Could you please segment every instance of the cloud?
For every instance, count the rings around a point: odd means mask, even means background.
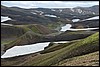
[[[1,1],[1,4],[9,7],[14,6],[16,6],[24,8],[35,8],[36,6],[32,0],[32,2],[30,1]]]
[[[1,4],[9,7],[14,6],[16,6],[24,8],[34,8],[38,7],[47,8],[57,8],[58,6],[58,8],[62,7],[63,8],[69,8],[70,6],[70,8],[79,6],[84,7],[89,7],[95,5],[99,5],[99,1],[1,1]]]

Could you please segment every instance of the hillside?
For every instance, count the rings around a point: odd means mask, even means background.
[[[60,48],[62,49],[57,50],[47,53],[39,54],[39,53],[27,55],[26,56],[22,56],[18,57],[5,59],[1,59],[1,65],[4,66],[49,66],[59,63],[59,62],[64,60],[70,58],[83,55],[91,53],[99,50],[99,32],[96,33],[90,36],[79,41],[74,42],[76,41],[73,42],[75,43],[69,43],[69,45],[66,43],[62,45],[65,45],[65,47]],[[21,60],[22,59],[24,60]]]
[[[84,55],[71,58],[67,59],[64,60],[60,62],[53,66],[99,66],[99,51],[97,51],[95,52]]]
[[[10,41],[14,40],[19,37],[21,36],[28,31],[27,29],[22,27],[12,26],[1,25],[1,43],[5,43],[6,41]]]
[[[88,27],[92,28],[99,27],[99,19],[94,19],[96,20],[91,20],[83,21],[79,21],[76,23],[72,23],[72,28],[81,28],[79,26],[83,27],[84,28],[88,28]]]
[[[32,24],[30,25],[15,25],[11,26],[5,25],[1,25],[1,38],[2,44],[4,40],[4,42],[7,41],[14,40],[19,37],[23,35],[27,32],[31,30],[32,31],[35,33],[43,35],[45,35],[56,32],[58,31],[52,30],[42,25],[38,24]]]
[[[89,36],[95,33],[97,31],[80,31],[72,32],[74,31],[69,31],[62,33],[59,34],[59,32],[54,33],[52,34],[53,33],[45,35],[38,33],[37,34],[35,30],[35,32],[31,30],[29,31],[28,31],[24,34],[21,36],[16,38],[16,39],[2,45],[6,46],[5,47],[4,51],[5,49],[6,51],[9,47],[10,48],[14,46],[23,45],[32,44],[40,42],[48,42],[61,41],[68,41],[81,39]],[[38,29],[37,31],[39,31]]]
[[[27,25],[27,28],[31,29],[33,32],[45,35],[50,34],[58,31],[50,29],[49,28],[43,25],[37,24],[29,24],[31,25]]]

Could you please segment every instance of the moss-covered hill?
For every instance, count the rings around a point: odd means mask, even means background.
[[[31,25],[27,25],[25,26],[33,31],[33,32],[45,35],[50,34],[56,32],[55,30],[52,30],[47,27],[43,25],[37,24],[29,24]]]
[[[4,44],[5,46],[5,50],[6,50],[12,47],[18,45],[16,46],[21,45],[22,45],[34,43],[41,41],[43,38],[44,37],[40,34],[34,33],[33,31],[29,31],[27,32],[23,35],[19,37],[15,40],[11,41],[8,43]]]
[[[56,32],[54,31],[56,30],[52,30],[42,25],[38,24],[32,24],[28,25],[17,25],[9,26],[1,25],[1,39],[2,43],[5,43],[6,41],[10,41],[14,40],[19,37],[23,35],[27,32],[29,31],[33,31],[35,33],[44,35],[52,33]]]
[[[80,31],[76,32],[78,31],[74,32],[66,32],[59,34],[59,32],[57,33],[50,33],[52,32],[45,33],[47,32],[45,28],[45,31],[44,32],[38,31],[42,29],[37,28],[39,27],[37,26],[35,26],[37,27],[30,25],[32,26],[27,26],[25,27],[28,31],[24,34],[16,39],[6,43],[6,45],[4,42],[5,47],[5,51],[6,50],[16,45],[18,46],[19,45],[23,45],[32,44],[40,42],[47,42],[62,41],[68,41],[80,39],[87,37],[90,35],[91,35],[97,31],[86,31],[88,32],[84,31]],[[21,27],[23,27],[22,25]],[[47,35],[44,35],[45,34]]]
[[[1,43],[10,42],[8,41],[14,40],[19,37],[26,33],[28,30],[26,28],[22,27],[13,26],[9,26],[1,25]]]
[[[34,54],[32,54],[24,56],[12,58],[6,59],[1,59],[1,62],[2,66],[8,66],[6,65],[11,66],[51,66],[56,64],[66,59],[74,57],[83,55],[95,52],[95,51],[99,51],[99,32],[96,33],[88,37],[75,42],[75,41],[71,43],[67,44],[69,43],[59,45],[61,46],[61,45],[65,47],[61,47],[58,51],[58,48],[56,51],[56,48],[54,51],[51,51],[47,53],[44,52],[44,53],[36,55],[35,57]],[[58,46],[55,47],[55,48],[60,47]],[[53,48],[52,50],[55,49]],[[48,48],[50,48],[49,46]]]
[[[28,25],[17,25],[9,26],[1,25],[1,37],[6,37],[6,39],[8,35],[9,37],[15,35],[15,36],[19,36],[30,30],[31,30],[36,33],[43,34],[49,34],[54,32],[54,30],[49,29],[49,28],[39,24],[32,24]]]
[[[71,58],[67,59],[64,60],[54,65],[55,66],[99,66],[99,51],[98,51],[84,55]]]
[[[62,41],[60,40],[65,41],[63,40],[67,41],[65,40],[69,41],[72,40],[81,39],[91,35],[95,33],[97,31],[66,31],[60,34],[55,36],[55,39],[59,40]]]
[[[23,35],[24,33],[28,31],[29,30],[27,30],[23,27],[11,26],[1,25],[1,38],[4,38],[15,37],[13,36],[17,37]]]

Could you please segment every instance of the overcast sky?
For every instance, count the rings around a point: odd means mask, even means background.
[[[1,4],[5,6],[12,7],[10,6],[15,6],[23,8],[35,8],[39,7],[44,8],[71,8],[80,6],[81,7],[90,7],[94,5],[99,5],[99,1],[1,1]]]

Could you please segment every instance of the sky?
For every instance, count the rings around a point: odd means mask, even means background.
[[[78,6],[83,7],[90,7],[95,5],[99,5],[99,1],[1,1],[1,4],[5,6],[11,7],[14,6],[15,8],[15,6],[28,9],[29,8],[67,8],[80,7]]]

